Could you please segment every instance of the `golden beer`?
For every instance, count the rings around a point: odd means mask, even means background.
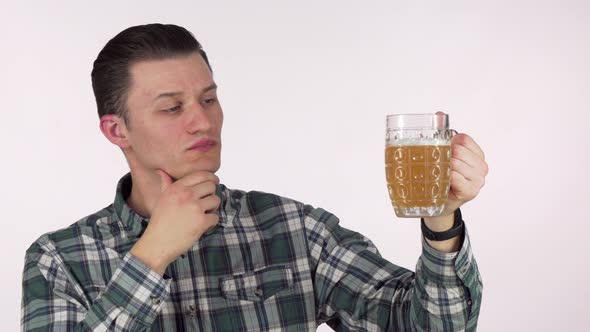
[[[396,145],[387,147],[385,152],[387,185],[391,201],[398,216],[411,215],[437,215],[442,209],[447,200],[450,183],[450,145]]]
[[[395,114],[387,116],[385,157],[387,186],[391,202],[398,217],[429,217],[441,215],[447,202],[450,186],[451,141],[454,131],[449,128],[449,116],[441,112],[435,114]]]

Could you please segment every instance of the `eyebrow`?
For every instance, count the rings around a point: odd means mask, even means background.
[[[178,96],[183,94],[182,92],[178,91],[179,92],[173,91],[175,92],[167,92],[161,93],[153,99],[153,102],[161,98],[169,97],[173,97]],[[212,84],[208,86],[201,90],[201,93],[205,93],[209,91],[217,89],[217,87],[216,83],[212,83]]]

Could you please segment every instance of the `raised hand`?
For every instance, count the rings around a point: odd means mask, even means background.
[[[218,176],[210,172],[202,171],[191,174],[174,182],[166,172],[158,170],[161,182],[161,193],[151,214],[150,220],[144,233],[131,250],[131,253],[162,276],[166,267],[180,255],[189,250],[205,231],[215,226],[218,222],[218,216],[215,212],[219,206],[221,200],[215,193],[216,186],[219,182]]]

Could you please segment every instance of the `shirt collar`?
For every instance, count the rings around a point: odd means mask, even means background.
[[[117,185],[115,198],[113,206],[114,206],[115,213],[124,228],[129,234],[130,237],[140,236],[147,225],[149,218],[144,217],[134,211],[126,202],[131,193],[132,185],[132,178],[131,173],[126,173],[119,181]],[[223,227],[227,227],[235,215],[230,203],[230,191],[222,184],[216,185],[216,195],[221,198],[220,208],[218,209],[219,217],[219,225]]]

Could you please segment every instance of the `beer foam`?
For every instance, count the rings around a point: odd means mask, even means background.
[[[403,139],[393,140],[389,140],[387,143],[388,146],[417,146],[438,145],[446,145],[446,146],[450,145],[450,139],[446,139],[424,138],[405,138]]]

